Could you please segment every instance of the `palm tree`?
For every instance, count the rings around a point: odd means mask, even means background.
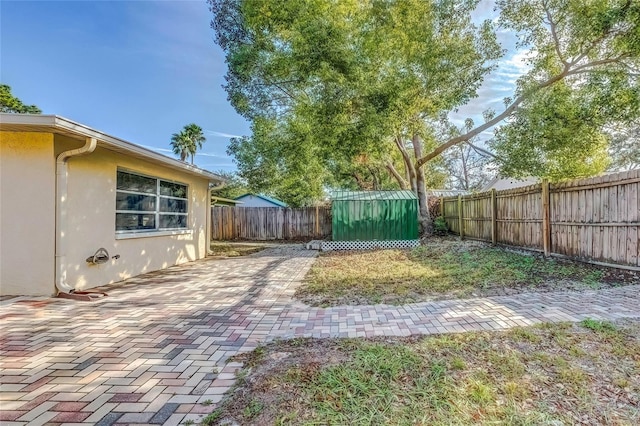
[[[190,140],[189,151],[191,155],[191,163],[194,164],[194,155],[196,154],[197,150],[202,148],[203,144],[206,140],[206,139],[203,133],[203,129],[199,126],[193,123],[184,126],[184,131],[187,135],[188,139]]]
[[[194,157],[198,149],[202,148],[203,144],[206,140],[201,127],[193,123],[187,125],[178,133],[173,133],[171,140],[171,146],[174,153],[180,156],[180,161],[186,161],[187,156],[191,155],[191,163],[194,164]]]
[[[173,133],[171,140],[171,146],[174,154],[179,155],[181,161],[186,161],[186,159],[191,150],[190,146],[191,142],[184,130],[183,130],[178,133]]]

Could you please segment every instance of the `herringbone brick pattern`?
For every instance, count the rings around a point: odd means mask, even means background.
[[[110,296],[92,303],[49,298],[15,298],[5,301],[0,309],[2,332],[0,336],[0,421],[4,424],[174,424],[199,418],[212,410],[235,379],[235,371],[241,365],[225,362],[228,357],[241,351],[249,351],[265,340],[278,321],[279,313],[289,306],[295,283],[302,279],[316,254],[296,246],[268,250],[249,257],[223,260],[210,259],[140,276],[116,285],[99,288]]]
[[[4,424],[160,424],[175,425],[200,418],[213,410],[225,391],[233,384],[239,364],[224,362],[232,355],[253,349],[261,343],[279,337],[307,336],[320,337],[348,337],[421,334],[504,328],[544,321],[577,321],[586,317],[609,319],[640,316],[640,288],[634,286],[589,293],[532,294],[515,296],[414,304],[397,307],[383,305],[327,308],[311,308],[293,301],[291,296],[313,262],[315,253],[292,246],[272,249],[247,257],[222,260],[209,259],[134,278],[102,289],[110,296],[92,303],[46,298],[14,298],[0,302],[1,333],[0,338],[0,421]]]

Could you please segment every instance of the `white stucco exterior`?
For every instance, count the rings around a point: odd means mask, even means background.
[[[207,213],[208,181],[167,170],[160,166],[131,159],[119,154],[98,148],[93,154],[69,159],[68,206],[68,235],[66,259],[67,284],[79,290],[120,281],[139,274],[206,257],[207,247]],[[118,168],[164,179],[176,181],[188,185],[189,214],[187,230],[116,233],[115,226],[116,175]],[[113,259],[104,264],[92,265],[85,261],[87,257],[94,254],[101,247],[106,249],[111,256],[119,255],[119,259]]]
[[[28,133],[2,132],[0,136],[0,295],[49,295],[54,292],[55,200],[55,170],[53,133]]]
[[[169,158],[167,163],[128,155],[124,149],[112,150],[108,144],[101,144],[90,154],[70,158],[67,163],[66,230],[63,236],[56,232],[56,156],[61,152],[82,146],[84,142],[81,138],[49,132],[22,132],[8,131],[0,127],[0,227],[0,295],[52,295],[56,293],[56,236],[64,239],[66,249],[62,261],[66,283],[76,290],[83,290],[120,281],[136,275],[203,258],[207,255],[209,239],[210,205],[209,183],[216,182],[205,172],[200,174],[188,165],[183,172]],[[116,182],[118,169],[188,185],[188,224],[186,229],[165,231],[115,232]],[[100,248],[105,248],[111,257],[120,255],[102,264],[94,265],[85,261]]]

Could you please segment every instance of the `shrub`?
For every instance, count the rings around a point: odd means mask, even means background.
[[[446,222],[443,216],[439,216],[435,219],[434,224],[434,233],[437,235],[445,235],[447,234],[449,230]]]

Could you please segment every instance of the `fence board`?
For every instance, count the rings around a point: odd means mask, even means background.
[[[319,238],[324,238],[331,235],[331,212],[329,207],[314,207],[294,209],[290,208],[256,207],[233,207],[220,206],[212,208],[211,240],[237,240],[235,239],[260,241],[273,240],[295,240]]]
[[[549,235],[549,252],[583,260],[636,267],[640,267],[640,169],[593,178],[576,180],[549,185],[548,202],[543,202],[542,184],[495,192],[495,202],[492,202],[491,192],[457,197],[445,197],[441,199],[443,216],[452,233],[460,234],[460,222],[463,227],[463,236],[492,242],[491,221],[493,217],[495,229],[493,237],[496,243],[522,247],[544,251],[544,234]],[[548,231],[545,224],[545,214],[548,215]]]

